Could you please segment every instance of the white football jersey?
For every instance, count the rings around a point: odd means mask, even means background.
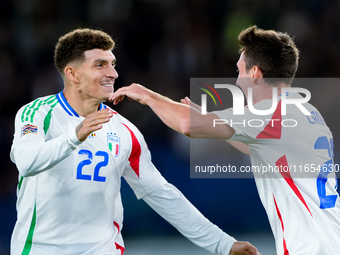
[[[262,116],[253,113],[246,106],[244,115],[233,115],[232,109],[214,112],[221,119],[228,122],[236,131],[231,140],[241,141],[249,146],[252,166],[259,195],[267,214],[276,242],[276,249],[278,255],[297,254],[317,254],[321,255],[328,254],[339,254],[340,248],[340,207],[339,196],[336,190],[337,186],[337,180],[335,174],[333,160],[333,141],[332,134],[318,110],[310,104],[303,105],[312,115],[304,115],[295,105],[287,104],[287,115],[281,115],[281,97],[278,97],[278,104],[274,113]],[[266,110],[271,108],[273,100],[262,100],[253,105],[256,110]],[[300,94],[291,94],[286,98],[301,98]]]
[[[198,245],[216,254],[228,254],[235,240],[205,218],[187,201],[183,195],[163,178],[151,162],[151,156],[143,137],[136,127],[116,112],[109,122],[104,124],[102,129],[92,133],[82,144],[77,138],[75,129],[84,119],[71,108],[62,93],[55,95],[39,98],[21,108],[16,115],[14,140],[11,150],[11,158],[19,170],[19,182],[17,192],[17,221],[12,235],[11,255],[75,254],[94,255],[121,255],[125,251],[121,234],[123,218],[123,210],[120,192],[122,175],[134,191],[138,199],[142,198],[162,216],[172,224],[184,235]],[[100,108],[108,108],[102,103]]]

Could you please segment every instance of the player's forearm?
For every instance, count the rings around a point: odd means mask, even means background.
[[[234,132],[234,129],[227,125],[218,125],[214,128],[214,119],[219,120],[219,117],[214,114],[210,114],[202,115],[200,111],[194,107],[190,107],[189,104],[176,102],[153,91],[146,88],[139,84],[133,84],[119,89],[111,96],[109,100],[113,101],[115,105],[122,101],[125,96],[137,101],[144,105],[148,105],[158,116],[165,124],[176,131],[192,138],[210,138],[227,139],[231,138]]]
[[[170,184],[165,184],[165,185],[144,197],[143,200],[147,203],[159,214],[177,229],[182,234],[197,245],[209,251],[214,254],[225,255],[229,254],[233,244],[236,240],[232,237],[228,235],[207,219],[183,196],[183,194]]]
[[[19,144],[14,144],[11,153],[11,157],[12,161],[16,164],[20,175],[24,177],[29,176],[33,176],[49,169],[70,155],[73,150],[75,150],[76,146],[79,142],[76,137],[75,131],[70,130],[70,131],[56,138],[43,143],[37,143],[32,140],[28,140]]]
[[[174,101],[157,93],[151,93],[147,98],[145,102],[156,114],[165,124],[176,131],[190,137],[190,106],[180,103]]]

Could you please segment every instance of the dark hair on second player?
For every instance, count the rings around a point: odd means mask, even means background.
[[[252,26],[239,33],[238,40],[240,47],[240,53],[244,52],[246,67],[246,71],[257,65],[262,72],[265,82],[275,86],[278,82],[283,82],[287,84],[291,84],[298,67],[299,52],[292,38],[287,33],[277,32],[273,30],[266,30],[260,29],[256,26]]]
[[[85,57],[84,52],[88,50],[95,49],[111,50],[115,47],[115,43],[111,37],[111,36],[104,32],[99,30],[87,29],[77,29],[70,32],[59,38],[55,48],[54,57],[54,62],[56,67],[62,75],[64,75],[63,71],[66,66],[71,62],[76,61],[84,61]]]

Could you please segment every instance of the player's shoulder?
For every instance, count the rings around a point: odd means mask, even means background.
[[[55,106],[58,102],[56,95],[46,95],[48,96],[43,96],[35,99],[24,105],[18,110],[17,115],[19,117],[24,120],[25,119],[30,119],[40,114],[47,114],[48,111]]]
[[[27,107],[33,108],[37,108],[38,109],[41,107],[47,106],[51,107],[52,105],[58,101],[55,94],[54,95],[50,95],[39,97],[27,103],[20,108],[21,109],[23,109]]]

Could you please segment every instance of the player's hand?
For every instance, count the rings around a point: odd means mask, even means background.
[[[126,95],[130,100],[135,100],[144,105],[148,104],[146,103],[148,97],[151,97],[154,92],[146,88],[139,84],[134,83],[129,86],[123,87],[119,89],[114,93],[110,96],[109,100],[112,101],[114,105],[116,105],[123,100]]]
[[[185,99],[181,99],[181,103],[188,105],[194,109],[200,112],[201,112],[201,106],[198,105],[194,103],[187,97],[183,98]]]
[[[229,255],[262,255],[257,251],[256,247],[255,247],[248,242],[235,242],[232,247],[231,251],[230,251]]]
[[[87,116],[76,128],[76,133],[78,140],[82,142],[86,140],[89,135],[93,132],[98,130],[102,128],[102,124],[109,122],[110,118],[113,116],[113,112],[111,110],[107,109],[103,109],[103,110],[98,111]]]

